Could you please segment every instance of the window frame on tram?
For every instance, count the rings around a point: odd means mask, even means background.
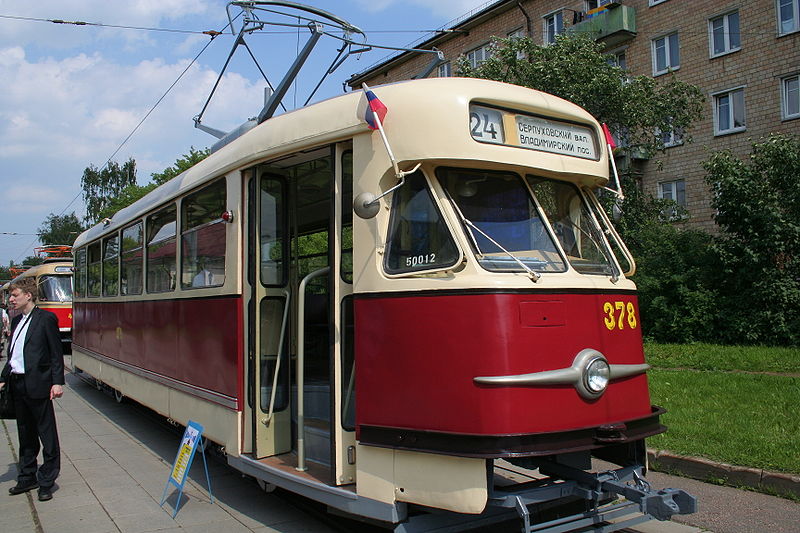
[[[223,175],[157,206],[152,210],[130,221],[119,230],[104,234],[75,250],[75,263],[74,272],[76,288],[73,295],[79,298],[102,298],[125,297],[141,298],[147,295],[165,295],[181,291],[213,288],[218,289],[228,284],[228,273],[229,233],[222,214],[228,210],[228,178]],[[187,236],[210,227],[219,228],[218,243],[221,247],[216,256],[222,268],[213,274],[214,283],[198,286],[187,284],[184,249],[188,248]],[[171,245],[166,262],[171,270],[169,289],[164,284],[153,286],[152,270],[157,267],[153,260],[154,251]],[[195,200],[208,193],[222,198],[205,216],[206,220],[199,222],[186,213]]]
[[[120,254],[120,295],[124,296],[129,295],[142,295],[144,288],[144,224],[143,220],[139,220],[134,223],[122,229],[121,233]],[[129,274],[138,272],[138,278]],[[131,283],[132,279],[139,283]]]
[[[102,280],[102,296],[109,297],[117,296],[119,291],[119,233],[115,232],[114,234],[110,235],[103,239]]]

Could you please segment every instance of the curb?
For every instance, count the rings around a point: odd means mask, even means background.
[[[721,479],[727,484],[746,487],[762,491],[767,488],[774,493],[790,495],[800,498],[800,476],[789,474],[772,472],[760,469],[715,462],[704,458],[681,456],[668,451],[647,449],[648,460],[652,470],[668,473],[676,472],[687,477],[703,481],[711,479]]]

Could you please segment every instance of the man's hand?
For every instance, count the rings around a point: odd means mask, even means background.
[[[62,397],[63,393],[63,389],[61,385],[55,384],[51,386],[50,398],[51,400]]]

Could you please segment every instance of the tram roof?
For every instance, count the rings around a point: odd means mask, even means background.
[[[105,234],[114,232],[198,186],[222,176],[231,171],[285,155],[370,132],[363,119],[366,103],[362,91],[354,91],[276,116],[264,122],[223,147],[192,167],[113,215],[109,221],[100,223],[87,230],[77,238],[73,246],[79,247]],[[473,100],[505,106],[512,109],[593,125],[595,130],[599,130],[596,120],[584,109],[561,98],[535,90],[501,82],[472,78],[457,78],[450,77],[402,81],[371,88],[388,108],[385,130],[390,133],[393,121],[407,120],[409,115],[425,118],[426,125],[432,123],[433,117],[439,117],[442,121],[453,118],[457,109],[466,116],[469,103]],[[401,113],[403,109],[413,108],[414,113]],[[467,129],[459,120],[459,128]],[[396,140],[390,137],[394,149]]]

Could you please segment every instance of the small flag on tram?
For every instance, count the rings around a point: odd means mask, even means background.
[[[379,129],[378,121],[382,124],[387,113],[387,108],[375,94],[369,88],[365,86],[365,94],[367,98],[367,105],[364,119],[367,123],[370,129]]]
[[[602,127],[605,137],[607,144],[609,145],[611,150],[613,150],[617,147],[614,141],[610,131],[606,123],[602,123]]]

